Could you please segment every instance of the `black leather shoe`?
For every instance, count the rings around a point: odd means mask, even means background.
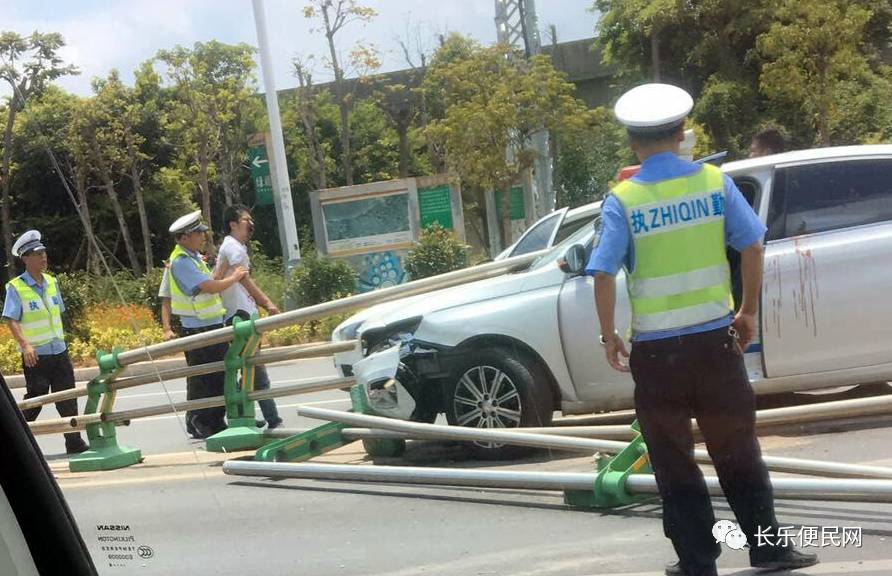
[[[665,574],[668,576],[686,576],[686,572],[684,570],[681,566],[680,561],[676,561],[666,565],[665,570]]]
[[[791,548],[788,548],[779,555],[772,558],[758,559],[751,559],[751,566],[762,569],[775,570],[794,570],[812,566],[819,563],[817,555],[813,553],[804,553]]]
[[[76,442],[66,443],[66,454],[70,455],[82,453],[89,450],[89,445],[82,440],[83,439],[78,439]]]
[[[277,420],[268,422],[267,424],[267,428],[268,430],[272,430],[277,428],[281,426],[284,422],[282,418],[280,418]]]
[[[255,427],[260,428],[262,428],[267,424],[266,421],[262,420],[255,420]]]

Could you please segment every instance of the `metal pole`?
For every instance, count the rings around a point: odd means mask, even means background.
[[[600,451],[616,454],[627,446],[625,442],[597,439],[556,436],[519,431],[469,428],[418,423],[353,413],[342,412],[300,405],[297,410],[299,414],[307,417],[338,422],[352,426],[377,428],[410,434],[422,438],[444,439],[498,443],[592,453]],[[826,476],[892,478],[892,468],[857,465],[805,459],[763,456],[763,461],[769,470]],[[694,458],[698,463],[713,464],[707,450],[694,450]]]
[[[183,411],[200,409],[225,405],[225,396],[215,396],[169,404],[110,413],[103,415],[103,421],[116,422],[169,413],[175,411]],[[248,399],[252,401],[335,389],[348,388],[355,383],[355,379],[351,377],[327,379],[260,391],[256,391],[248,394]]]
[[[145,417],[160,415],[178,411],[207,408],[225,405],[225,396],[215,396],[211,397],[168,404],[152,406],[137,409],[99,414],[90,414],[67,418],[52,419],[29,423],[29,427],[34,431],[46,430],[60,431],[70,431],[74,429],[82,429],[88,424],[102,421],[119,423]],[[355,384],[355,378],[331,378],[318,380],[253,392],[248,395],[248,399],[253,401],[274,398],[331,390],[348,388]]]
[[[258,332],[266,332],[298,323],[321,318],[334,314],[351,311],[413,295],[498,276],[526,266],[548,251],[543,250],[500,261],[492,262],[391,287],[361,294],[264,318],[254,322]],[[218,343],[231,341],[233,337],[233,330],[230,326],[121,353],[117,358],[119,365],[126,366],[144,361],[150,361],[157,357],[174,354]]]
[[[290,185],[276,87],[267,34],[264,8],[261,0],[252,0],[253,10],[259,50],[272,143],[272,165],[273,183],[275,190],[274,197],[286,276],[290,276],[291,270],[299,265],[301,257],[292,201]]]
[[[500,276],[515,269],[528,265],[546,251],[541,251],[505,260],[487,263],[469,268],[418,280],[384,289],[373,291],[280,314],[266,317],[255,322],[255,327],[259,333],[269,331],[293,324],[370,306],[376,304],[436,290],[455,286],[474,281]]]
[[[265,350],[246,360],[247,365],[268,364],[290,360],[326,356],[334,353],[353,350],[356,344],[355,340],[318,343],[283,347]],[[147,373],[119,379],[107,385],[110,390],[120,390],[154,382],[225,371],[225,364],[221,361],[199,365],[189,366],[153,373]],[[87,387],[78,388],[27,399],[17,403],[19,409],[27,409],[64,400],[87,396]]]
[[[237,461],[228,461],[223,464],[224,474],[271,478],[304,478],[330,480],[464,486],[542,490],[593,490],[596,474],[414,467],[303,463],[276,463]],[[775,497],[783,499],[862,501],[892,503],[892,480],[852,480],[773,478],[771,482]],[[658,494],[656,483],[653,475],[633,474],[627,477],[625,488],[630,494]],[[717,477],[705,477],[710,495],[719,496],[723,494]]]
[[[806,423],[832,419],[885,415],[892,413],[892,395],[884,395],[864,398],[860,398],[762,410],[756,412],[756,426],[761,427]],[[634,418],[634,411],[620,411],[622,412],[600,414],[592,416],[562,418],[555,421],[555,426],[572,428],[584,423],[612,423],[624,421],[631,422]],[[591,427],[593,433],[606,426],[595,425]],[[692,421],[693,430],[697,431],[696,421]]]

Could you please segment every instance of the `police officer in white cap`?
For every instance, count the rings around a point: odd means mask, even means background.
[[[57,279],[47,273],[47,253],[38,230],[29,230],[20,236],[13,245],[12,253],[24,263],[26,271],[6,284],[6,295],[2,315],[6,321],[22,355],[23,367],[27,391],[24,399],[75,388],[75,376],[65,341],[61,314],[65,309]],[[67,454],[81,453],[89,448],[78,432],[64,433]],[[77,403],[76,398],[55,403],[58,412],[61,417],[72,417],[77,415]],[[23,410],[26,421],[35,421],[42,408],[38,407]]]
[[[679,561],[666,567],[667,575],[715,576],[720,547],[711,531],[716,521],[703,477],[693,458],[692,415],[696,417],[728,501],[749,544],[751,565],[762,568],[796,569],[817,563],[816,555],[797,552],[791,546],[766,546],[777,532],[772,490],[754,429],[755,402],[742,356],[754,336],[762,270],[762,239],[766,229],[732,181],[716,167],[690,162],[679,157],[684,122],[693,105],[691,95],[676,86],[648,83],[626,92],[615,105],[616,118],[627,128],[630,145],[642,164],[637,175],[616,185],[602,205],[602,235],[585,271],[595,277],[595,296],[601,331],[600,340],[610,365],[621,372],[631,371],[635,384],[636,411],[662,499],[664,532],[673,542]],[[615,322],[616,273],[624,267],[632,315],[631,356]],[[734,314],[725,244],[742,253],[743,292],[738,313]]]
[[[242,279],[248,271],[241,267],[234,267],[224,279],[213,280],[212,273],[199,251],[205,242],[208,226],[202,222],[200,209],[176,219],[169,229],[177,244],[170,255],[170,287],[172,312],[178,316],[185,336],[222,328],[225,312],[220,293]],[[223,406],[186,412],[187,431],[197,438],[206,438],[226,428],[224,419],[225,411]],[[224,372],[187,378],[187,400],[222,395],[224,386]],[[224,360],[227,349],[226,342],[184,352],[189,366]]]

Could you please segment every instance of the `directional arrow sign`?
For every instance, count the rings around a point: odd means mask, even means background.
[[[255,190],[255,200],[257,205],[271,205],[273,202],[273,193],[269,162],[265,145],[258,145],[250,148],[248,156],[252,180]]]

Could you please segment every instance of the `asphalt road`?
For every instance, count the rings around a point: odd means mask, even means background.
[[[595,575],[656,576],[673,556],[671,544],[663,537],[659,504],[652,501],[608,511],[579,510],[566,507],[559,492],[427,487],[304,480],[271,480],[223,475],[221,462],[238,455],[207,454],[199,441],[189,441],[175,417],[155,417],[119,429],[122,443],[140,447],[147,457],[141,465],[109,472],[69,474],[60,437],[39,439],[101,574],[202,575],[274,574],[312,576],[379,574],[389,576],[444,575],[510,576]],[[823,564],[796,574],[880,576],[892,573],[892,504],[778,501],[778,514],[781,524],[823,530],[860,528],[861,545],[817,547]],[[777,429],[761,440],[765,453],[892,466],[887,420]],[[593,470],[592,458],[540,452],[520,461],[480,463],[469,459],[461,446],[453,443],[411,442],[403,459],[381,459],[376,463],[588,472]],[[311,427],[318,423],[296,417],[290,405],[300,402],[344,410],[350,406],[345,393],[333,391],[279,400],[280,409],[289,427]],[[128,408],[158,404],[169,394],[176,400],[183,399],[183,381],[167,383],[167,391],[150,385],[119,397],[117,406]],[[272,368],[273,385],[334,374],[328,361],[319,360]],[[719,573],[740,576],[757,573],[748,568],[746,552],[724,548]],[[371,462],[357,442],[321,457],[321,461],[351,464]],[[716,517],[734,520],[725,500],[715,499]],[[51,407],[41,416],[56,417]],[[109,538],[129,540],[115,544]]]

